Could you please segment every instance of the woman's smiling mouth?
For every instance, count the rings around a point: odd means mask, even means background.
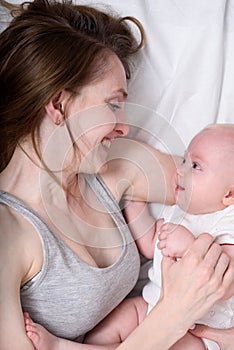
[[[175,188],[176,192],[184,191],[186,189],[178,184],[176,186],[176,190]]]
[[[101,142],[102,145],[107,148],[110,149],[111,145],[111,140],[109,139],[103,139]]]

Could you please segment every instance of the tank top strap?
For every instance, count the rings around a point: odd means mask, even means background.
[[[90,187],[96,195],[101,204],[103,205],[112,218],[119,230],[126,244],[127,241],[128,243],[132,240],[132,236],[127,225],[122,213],[121,209],[119,205],[112,194],[100,175],[86,174],[83,176]]]

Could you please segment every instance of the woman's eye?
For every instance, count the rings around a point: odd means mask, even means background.
[[[121,106],[120,103],[115,103],[109,102],[108,105],[113,112],[115,112],[119,110],[120,108],[121,110]]]

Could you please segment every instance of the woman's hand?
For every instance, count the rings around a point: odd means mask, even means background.
[[[230,258],[224,253],[219,245],[213,242],[213,237],[208,234],[201,234],[195,241],[190,249],[186,253],[182,259],[177,262],[170,258],[164,257],[162,264],[162,291],[161,302],[165,302],[172,317],[177,318],[177,314],[181,330],[185,331],[191,327],[197,319],[201,318],[217,301],[224,297],[234,280],[234,265]]]
[[[226,329],[217,329],[211,328],[207,326],[201,325],[196,325],[196,327],[192,330],[190,330],[191,333],[198,337],[206,338],[216,342],[219,346],[221,350],[233,350],[234,344],[233,346],[234,340],[234,328]]]
[[[163,257],[162,266],[162,291],[161,298],[147,316],[122,344],[117,348],[120,350],[132,350],[138,348],[145,350],[154,349],[167,350],[181,338],[195,322],[196,320],[200,318],[212,307],[214,303],[224,297],[231,284],[234,283],[234,265],[228,256],[224,253],[219,245],[213,242],[213,237],[208,234],[201,234],[192,245],[181,260],[176,261],[168,257]],[[222,350],[231,350],[230,347],[223,347]],[[227,340],[225,344],[229,344]]]

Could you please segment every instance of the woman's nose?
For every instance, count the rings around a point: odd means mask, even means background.
[[[116,115],[116,123],[115,128],[114,128],[116,133],[120,136],[124,137],[125,136],[129,133],[129,126],[127,122],[125,111],[122,109],[120,109]]]
[[[186,165],[182,164],[181,165],[177,167],[177,173],[179,176],[183,176],[185,172],[185,166]]]
[[[127,122],[117,122],[115,126],[115,132],[119,135],[117,136],[122,136],[122,137],[126,136],[129,132],[129,124],[128,126]]]

